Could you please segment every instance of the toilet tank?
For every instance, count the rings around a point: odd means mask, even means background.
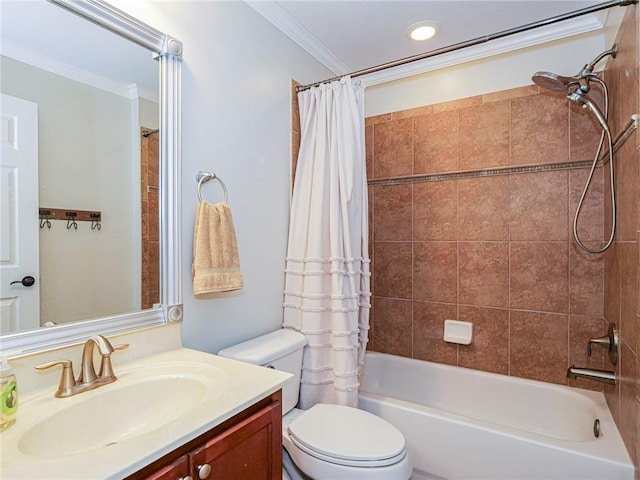
[[[288,329],[281,329],[227,348],[217,352],[220,356],[280,370],[295,375],[282,386],[283,398],[283,415],[295,407],[298,401],[303,350],[308,341],[301,333]]]

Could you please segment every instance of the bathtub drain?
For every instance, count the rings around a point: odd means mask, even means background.
[[[596,418],[594,422],[593,429],[594,436],[597,438],[600,436],[600,420]]]

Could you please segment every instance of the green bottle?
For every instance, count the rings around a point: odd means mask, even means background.
[[[3,431],[15,423],[18,409],[18,393],[16,377],[8,363],[6,355],[1,358],[0,381],[0,431]]]

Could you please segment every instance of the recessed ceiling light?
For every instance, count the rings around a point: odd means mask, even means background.
[[[436,35],[438,31],[438,27],[436,23],[431,21],[424,21],[413,24],[407,30],[407,37],[415,41],[423,41],[431,38]]]

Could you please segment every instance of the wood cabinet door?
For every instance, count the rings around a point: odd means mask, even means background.
[[[282,450],[281,435],[282,423],[280,401],[264,408],[208,441],[202,447],[194,449],[189,455],[192,475],[193,479],[201,479],[208,478],[213,479],[254,480],[282,480]],[[206,474],[210,469],[210,475]]]
[[[147,480],[179,480],[188,477],[189,473],[189,465],[188,461],[189,459],[187,455],[183,455],[173,462],[144,477]]]

